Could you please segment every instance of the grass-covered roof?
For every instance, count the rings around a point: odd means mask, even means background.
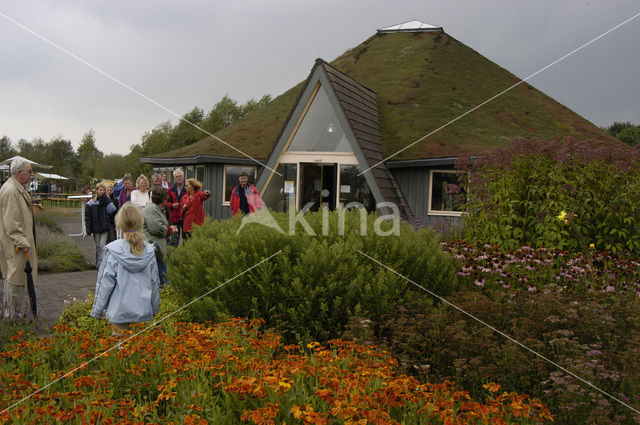
[[[443,32],[376,34],[360,45],[346,52],[330,64],[376,92],[383,153],[385,157],[394,153],[518,82],[518,78],[472,49]],[[603,130],[528,84],[523,83],[399,154],[393,160],[421,159],[456,156],[462,153],[476,154],[517,137],[533,137],[548,139],[558,136],[571,136],[578,139],[597,139],[618,142]],[[304,85],[301,82],[240,122],[217,133],[218,137],[255,158],[266,159]],[[243,157],[239,153],[210,136],[192,145],[153,156],[157,158],[191,157],[198,155],[210,155],[230,157]]]

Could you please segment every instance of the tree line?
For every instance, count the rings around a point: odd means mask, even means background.
[[[640,146],[640,125],[635,125],[630,122],[619,122],[615,121],[611,126],[604,128],[609,133],[623,142],[631,146]]]
[[[31,140],[19,139],[15,144],[6,136],[0,137],[0,160],[19,155],[41,164],[53,165],[52,172],[72,179],[74,185],[82,185],[106,178],[120,178],[126,171],[135,176],[143,173],[150,174],[151,166],[140,162],[140,158],[180,148],[194,143],[206,137],[208,132],[213,134],[241,120],[248,114],[271,102],[271,95],[265,95],[258,100],[250,99],[245,104],[240,104],[226,95],[207,113],[197,106],[185,114],[175,125],[170,121],[165,121],[143,135],[140,142],[131,146],[129,154],[104,154],[96,145],[96,134],[91,128],[83,136],[76,150],[70,140],[57,136],[48,141],[38,138]],[[193,123],[205,131],[192,126]]]

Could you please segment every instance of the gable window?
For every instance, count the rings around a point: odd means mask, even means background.
[[[462,214],[463,209],[466,197],[464,190],[460,185],[458,176],[456,170],[430,170],[429,201],[429,215],[439,215],[458,216]]]
[[[239,174],[244,171],[249,175],[248,184],[255,184],[257,170],[256,166],[224,165],[223,191],[224,195],[223,204],[227,205],[229,204],[232,192],[235,186],[239,185]]]
[[[297,129],[288,150],[298,152],[352,152],[350,145],[344,130],[339,121],[336,113],[324,88],[320,86],[307,111],[300,125]]]

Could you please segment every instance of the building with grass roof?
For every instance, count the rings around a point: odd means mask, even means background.
[[[330,62],[317,59],[306,79],[237,123],[191,145],[142,159],[157,168],[183,167],[186,177],[196,177],[213,192],[213,200],[204,207],[208,215],[220,220],[230,216],[229,199],[241,171],[247,172],[269,208],[286,212],[289,208],[315,210],[325,203],[331,209],[357,201],[372,212],[380,202],[392,202],[426,222],[460,216],[459,197],[451,196],[449,188],[458,183],[454,165],[457,157],[478,155],[492,147],[505,145],[512,139],[534,137],[544,139],[569,136],[578,139],[596,139],[615,144],[620,143],[603,130],[449,35],[440,27],[415,20],[381,29],[364,42]],[[503,92],[500,96],[484,104],[487,100]]]

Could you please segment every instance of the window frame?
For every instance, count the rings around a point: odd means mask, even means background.
[[[225,164],[223,167],[222,191],[222,204],[220,205],[226,206],[230,206],[230,200],[225,199],[226,197],[226,180],[227,176],[226,175],[226,171],[228,167],[232,167],[253,168],[254,170],[254,178],[253,176],[254,185],[257,181],[257,166],[252,165],[232,164]]]
[[[434,176],[434,173],[442,173],[457,174],[459,171],[452,169],[430,169],[429,172],[429,181],[427,209],[427,215],[438,216],[447,216],[460,217],[466,213],[463,211],[451,211],[435,210],[432,208]]]

